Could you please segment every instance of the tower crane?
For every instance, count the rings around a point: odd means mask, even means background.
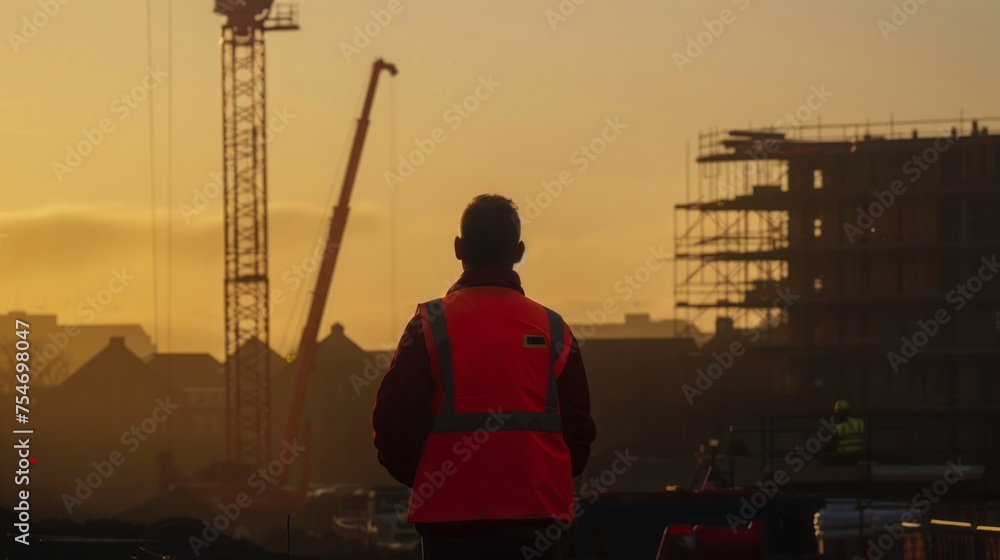
[[[246,490],[246,474],[271,461],[269,446],[269,338],[267,246],[266,102],[264,33],[272,30],[298,30],[298,13],[295,5],[275,5],[273,0],[215,0],[215,12],[227,16],[222,28],[222,45],[225,223],[226,369],[227,462],[213,465],[200,480],[177,480],[170,473],[172,460],[167,452],[161,465],[167,486],[180,485],[204,499],[229,503]],[[379,59],[374,64],[339,198],[334,211],[311,306],[298,351],[299,360],[283,442],[293,443],[300,427],[308,377],[315,364],[318,328],[327,299],[348,216],[349,202],[359,165],[378,79],[383,69],[396,76],[396,66]],[[290,469],[284,469],[278,485],[253,501],[253,509],[288,509],[302,505],[309,478],[306,470],[298,490],[285,486]],[[309,454],[307,450],[305,462],[308,470]]]
[[[268,252],[266,94],[265,67],[265,36],[268,31],[299,30],[297,5],[275,4],[273,0],[215,0],[215,13],[225,16],[221,31],[225,248],[225,376],[227,463],[254,468],[270,461],[270,355]]]

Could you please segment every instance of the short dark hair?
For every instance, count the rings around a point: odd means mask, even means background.
[[[473,266],[511,266],[517,261],[516,253],[520,237],[521,226],[516,204],[510,199],[497,194],[485,194],[474,197],[462,214],[460,229],[463,242],[463,262]]]

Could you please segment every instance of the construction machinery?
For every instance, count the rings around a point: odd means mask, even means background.
[[[366,96],[353,143],[339,198],[334,210],[309,312],[298,351],[298,365],[289,408],[289,414],[281,449],[292,448],[296,443],[304,406],[304,399],[309,376],[315,364],[318,329],[327,300],[337,257],[346,226],[350,199],[360,162],[361,155],[369,124],[369,118],[379,77],[383,69],[396,76],[397,67],[380,59],[374,62]],[[203,474],[203,478],[213,479],[212,482],[183,485],[205,499],[231,503],[239,493],[246,492],[248,478],[256,475],[246,462],[236,462],[231,460]],[[286,485],[292,469],[285,467],[277,477],[277,483],[268,485],[267,492],[256,498],[250,507],[261,510],[296,509],[304,503],[309,483],[309,466],[310,430],[307,424],[304,436],[305,448],[304,467],[298,486],[293,488]]]
[[[378,79],[383,69],[395,76],[395,66],[380,59],[375,61],[338,202],[335,207],[312,302],[298,352],[299,362],[282,448],[272,454],[270,447],[270,374],[267,230],[266,116],[264,32],[298,29],[296,6],[274,4],[273,0],[216,0],[214,11],[227,17],[222,27],[222,45],[225,220],[226,380],[226,460],[208,467],[190,480],[175,477],[169,452],[160,458],[164,487],[180,486],[207,502],[233,503],[255,475],[267,480],[261,473],[277,453],[296,442],[309,375],[315,364],[318,328],[327,299],[335,264],[346,225],[348,205],[359,165]],[[291,469],[284,469],[276,484],[269,484],[266,492],[254,498],[251,508],[258,510],[295,509],[304,503],[308,486],[309,430],[306,426],[304,470],[297,489],[285,485]]]
[[[397,70],[394,65],[379,59],[374,62],[361,116],[359,120],[339,198],[334,209],[322,259],[317,276],[313,297],[297,354],[298,365],[290,402],[289,411],[283,443],[295,442],[301,423],[302,411],[310,374],[314,367],[318,343],[317,335],[331,285],[336,262],[346,226],[350,200],[369,124],[369,118],[379,77],[383,69],[395,77]],[[303,475],[302,486],[309,484]],[[287,480],[287,469],[283,474],[282,480]]]
[[[298,30],[298,13],[295,5],[274,5],[274,0],[216,0],[214,12],[226,16],[221,29],[224,194],[225,204],[225,371],[227,463],[258,467],[271,460],[269,427],[270,375],[269,358],[270,336],[268,260],[266,83],[265,78],[265,36],[268,31]]]
[[[334,210],[309,312],[298,351],[298,364],[282,448],[289,448],[295,445],[301,421],[308,378],[315,364],[318,329],[326,303],[340,246],[344,235],[349,209],[349,202],[359,167],[361,155],[369,124],[369,118],[379,77],[383,69],[396,76],[397,67],[380,59],[375,61],[341,189],[340,196]],[[215,481],[208,483],[184,485],[206,499],[228,503],[247,488],[247,475],[254,476],[246,462],[229,461],[204,474]],[[307,424],[304,436],[306,455],[299,485],[295,489],[286,485],[291,469],[285,467],[277,477],[277,484],[268,486],[268,492],[257,498],[251,506],[255,509],[295,509],[304,503],[309,481],[308,471],[310,430]]]
[[[266,32],[299,30],[297,5],[275,4],[273,0],[214,0],[214,13],[224,16],[220,36],[222,83],[224,207],[225,384],[226,460],[211,465],[191,478],[177,477],[170,452],[160,455],[160,484],[162,488],[182,487],[204,501],[231,504],[246,488],[249,480],[273,458],[270,447],[270,342],[268,254],[267,171]],[[253,502],[255,508],[267,509],[301,501],[298,496],[285,496],[278,492],[269,492]]]

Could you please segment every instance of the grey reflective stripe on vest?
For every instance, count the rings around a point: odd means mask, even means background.
[[[432,433],[461,432],[468,433],[483,429],[490,431],[529,431],[562,433],[562,423],[558,408],[558,394],[555,367],[564,346],[563,337],[564,329],[562,319],[554,312],[546,308],[551,340],[549,360],[548,392],[544,412],[506,411],[501,410],[458,414],[454,410],[454,387],[451,342],[448,335],[441,298],[427,303],[428,320],[439,358],[440,375],[443,398],[441,408],[433,423]]]
[[[446,322],[443,310],[443,303],[440,298],[427,303],[427,312],[432,334],[439,357],[441,386],[445,397],[442,403],[440,415],[454,414],[454,398],[451,344],[448,336]]]
[[[492,431],[528,431],[552,433],[562,433],[562,427],[561,418],[558,413],[553,414],[548,412],[505,412],[501,409],[495,412],[477,413],[460,413],[440,414],[436,417],[431,431],[435,433],[457,432],[470,433],[480,430]]]

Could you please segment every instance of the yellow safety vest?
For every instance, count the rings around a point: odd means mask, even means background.
[[[849,417],[844,421],[835,425],[838,438],[837,453],[858,453],[862,451],[864,435],[864,422],[861,418]]]

